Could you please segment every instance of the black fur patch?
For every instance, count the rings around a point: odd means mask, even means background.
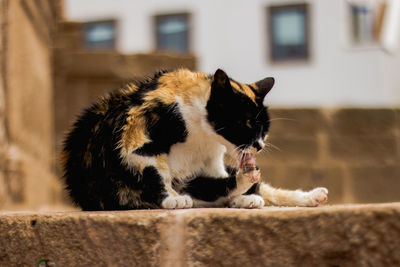
[[[221,197],[224,197],[228,195],[230,191],[236,188],[236,176],[230,176],[232,177],[224,178],[197,177],[188,182],[182,191],[188,194],[197,199],[210,202],[214,201]]]
[[[152,142],[146,144],[142,147],[134,152],[134,153],[145,156],[152,156],[164,153],[168,153],[172,145],[186,140],[187,134],[185,123],[182,117],[177,104],[169,106],[159,103],[152,109],[147,111],[145,115],[147,122],[147,131]]]
[[[126,122],[128,110],[134,106],[144,103],[142,99],[146,92],[157,89],[158,84],[157,79],[163,73],[158,73],[154,78],[139,84],[139,88],[132,92],[121,90],[110,93],[107,97],[94,104],[83,112],[73,126],[64,143],[63,153],[66,159],[64,165],[64,175],[67,186],[66,188],[74,202],[86,210],[113,210],[158,207],[165,196],[162,182],[160,176],[154,167],[145,168],[142,175],[129,169],[123,165],[117,148],[122,134],[122,128]],[[128,188],[141,192],[142,202],[134,205],[119,205],[118,191],[122,188]],[[175,116],[178,121],[174,125],[172,117],[166,120],[161,119],[150,131],[155,138],[161,134],[161,129],[169,122],[183,132],[182,120]],[[166,150],[171,144],[172,140],[183,139],[175,137],[164,138],[163,149]],[[168,112],[171,107],[162,106],[155,112]]]
[[[258,194],[259,190],[260,183],[257,183],[253,185],[244,195],[257,194]]]
[[[152,77],[145,78],[144,80],[137,82],[132,82],[139,88],[134,93],[129,95],[130,101],[132,105],[136,105],[136,106],[140,105],[144,103],[143,98],[146,94],[147,93],[153,90],[156,90],[159,84],[158,79],[163,75],[166,73],[170,72],[170,70],[163,70],[154,74],[154,76]]]
[[[235,189],[237,185],[236,180],[236,175],[239,170],[228,165],[224,167],[231,177],[225,178],[215,178],[200,176],[193,179],[186,183],[184,189],[183,187],[182,192],[186,193],[197,199],[211,202],[217,200],[218,198],[228,196],[229,192]]]
[[[163,182],[162,183],[162,178],[155,167],[146,167],[143,172],[143,176],[140,182],[140,187],[142,191],[141,196],[142,201],[150,203],[154,203],[160,207],[162,200],[167,196],[166,193]]]
[[[268,132],[270,124],[267,108],[262,105],[254,103],[250,98],[243,94],[235,92],[235,91],[231,86],[228,77],[223,73],[217,71],[216,75],[226,77],[216,77],[212,84],[211,95],[206,107],[208,112],[208,119],[213,126],[216,132],[235,145],[242,148],[251,147],[255,142],[259,138],[263,139]]]

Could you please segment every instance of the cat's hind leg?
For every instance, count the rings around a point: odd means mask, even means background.
[[[141,200],[147,203],[154,203],[161,208],[171,209],[190,208],[194,205],[191,197],[187,195],[180,195],[172,186],[172,180],[167,162],[166,155],[162,154],[162,155],[150,157],[146,156],[142,156],[135,154],[131,154],[128,158],[131,168],[136,170],[139,174],[140,179],[138,183],[142,191],[141,196]]]
[[[260,183],[258,187],[257,193],[264,199],[266,205],[285,206],[315,207],[326,202],[328,198],[328,191],[326,188],[320,187],[314,189],[306,192],[299,190],[286,190],[274,188],[269,185],[264,183]]]
[[[142,186],[142,190],[141,197],[143,202],[157,203],[161,208],[172,209],[190,208],[193,206],[193,202],[190,196],[186,195],[180,195],[172,188],[171,181],[165,174],[163,176],[163,171],[153,166],[148,166],[143,169]]]

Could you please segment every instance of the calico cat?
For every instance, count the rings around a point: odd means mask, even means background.
[[[274,78],[267,78],[251,84],[240,83],[228,77],[226,73],[219,69],[212,75],[180,69],[173,71],[162,71],[147,80],[137,83],[133,82],[101,99],[85,110],[75,123],[66,138],[63,148],[65,180],[71,199],[84,210],[117,210],[151,208],[185,208],[207,206],[224,206],[250,208],[260,208],[266,204],[284,206],[316,206],[326,200],[328,191],[324,188],[317,188],[309,192],[281,190],[260,182],[260,173],[255,164],[254,154],[264,148],[270,124],[267,108],[263,104],[263,100],[274,85]]]

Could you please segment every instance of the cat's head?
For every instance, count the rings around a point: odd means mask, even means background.
[[[253,148],[260,150],[265,146],[264,142],[268,132],[270,124],[267,108],[263,104],[264,98],[274,85],[274,78],[267,78],[251,84],[244,84],[230,79],[224,71],[218,69],[212,78],[211,90],[211,94],[207,105],[208,119],[215,131],[230,143],[241,150]]]

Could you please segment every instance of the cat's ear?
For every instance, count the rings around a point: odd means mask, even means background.
[[[275,82],[274,78],[270,77],[261,80],[254,83],[255,84],[257,88],[256,93],[257,97],[262,101],[272,88]]]
[[[229,88],[231,87],[228,75],[222,70],[220,69],[218,69],[215,73],[213,77],[213,84],[212,84],[215,89],[215,87],[220,88]]]

